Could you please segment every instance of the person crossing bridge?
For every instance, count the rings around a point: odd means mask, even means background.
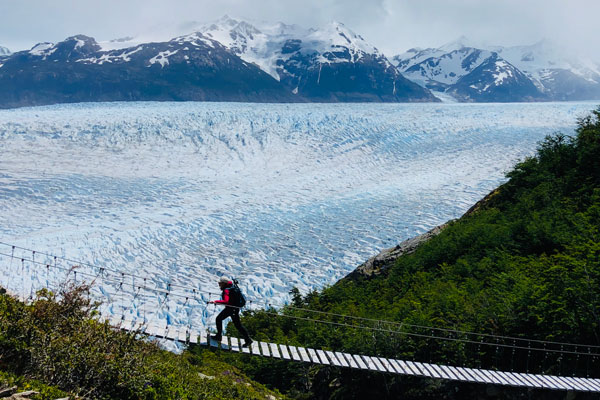
[[[238,286],[236,281],[233,281],[223,276],[218,282],[219,286],[222,291],[221,300],[208,301],[209,304],[218,304],[226,307],[217,315],[216,321],[217,333],[211,336],[212,340],[220,341],[222,337],[222,324],[225,319],[230,317],[234,325],[242,335],[245,341],[242,347],[249,347],[252,342],[246,329],[242,326],[239,315],[240,310],[245,304],[245,299],[241,291]]]

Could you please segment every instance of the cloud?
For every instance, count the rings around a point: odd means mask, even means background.
[[[412,47],[437,47],[462,35],[474,40],[503,45],[528,44],[548,38],[578,51],[586,50],[591,57],[600,54],[600,43],[596,43],[599,31],[596,19],[600,12],[600,2],[596,0],[372,0],[259,0],[127,0],[80,1],[70,0],[25,0],[18,2],[4,2],[3,7],[3,22],[0,26],[0,44],[15,50],[27,48],[40,41],[58,41],[74,34],[82,33],[104,40],[135,34],[155,26],[181,23],[185,21],[211,21],[225,14],[258,20],[279,21],[307,26],[320,26],[332,20],[341,21],[387,54],[394,54]]]

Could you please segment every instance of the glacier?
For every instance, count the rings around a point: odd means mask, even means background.
[[[93,282],[92,295],[103,302],[101,310],[104,315],[124,315],[161,323],[205,327],[219,310],[205,302],[218,297],[217,279],[222,276],[237,277],[253,308],[287,303],[292,286],[304,293],[333,284],[375,253],[463,214],[473,204],[505,180],[505,174],[519,160],[533,154],[539,140],[557,131],[572,135],[577,119],[596,107],[596,103],[452,104],[285,104],[136,102],[132,103],[92,103],[0,110],[0,285],[26,298],[42,287],[56,288],[68,279]]]

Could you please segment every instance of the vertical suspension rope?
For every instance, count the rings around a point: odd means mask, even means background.
[[[143,301],[142,304],[143,311],[142,309],[143,315],[143,323],[145,324],[147,323],[146,318],[146,301]],[[144,288],[146,288],[146,278],[144,278],[143,281]]]
[[[22,300],[25,301],[25,281],[24,262],[24,258],[21,258],[21,273],[22,289]]]
[[[9,266],[9,270],[7,276],[7,285],[6,289],[8,290],[10,285],[11,285],[11,277],[16,274],[13,274],[12,271],[12,265],[14,257],[15,246],[13,244],[11,251],[11,256]]]
[[[513,344],[511,358],[511,372],[514,372],[514,360],[515,352],[516,340],[513,340]]]
[[[588,352],[586,370],[586,378],[589,378],[590,373],[588,372],[590,371],[591,351],[590,347],[588,347]]]
[[[34,283],[33,278],[31,275],[31,269],[29,275],[31,276],[30,283],[30,291],[29,298],[31,301],[34,297],[34,292],[33,294],[34,288]],[[34,251],[32,251],[32,259],[31,266],[35,271],[35,256],[36,252]]]
[[[528,349],[526,361],[526,373],[529,373],[529,367],[531,352],[531,343],[532,342],[528,341]]]

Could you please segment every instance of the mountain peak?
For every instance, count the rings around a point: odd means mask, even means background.
[[[462,49],[462,48],[469,47],[475,47],[470,39],[468,39],[465,35],[461,35],[460,37],[450,42],[449,42],[438,48],[438,50],[449,52]]]
[[[1,46],[0,47],[0,56],[7,56],[11,54],[11,52],[8,48]]]

